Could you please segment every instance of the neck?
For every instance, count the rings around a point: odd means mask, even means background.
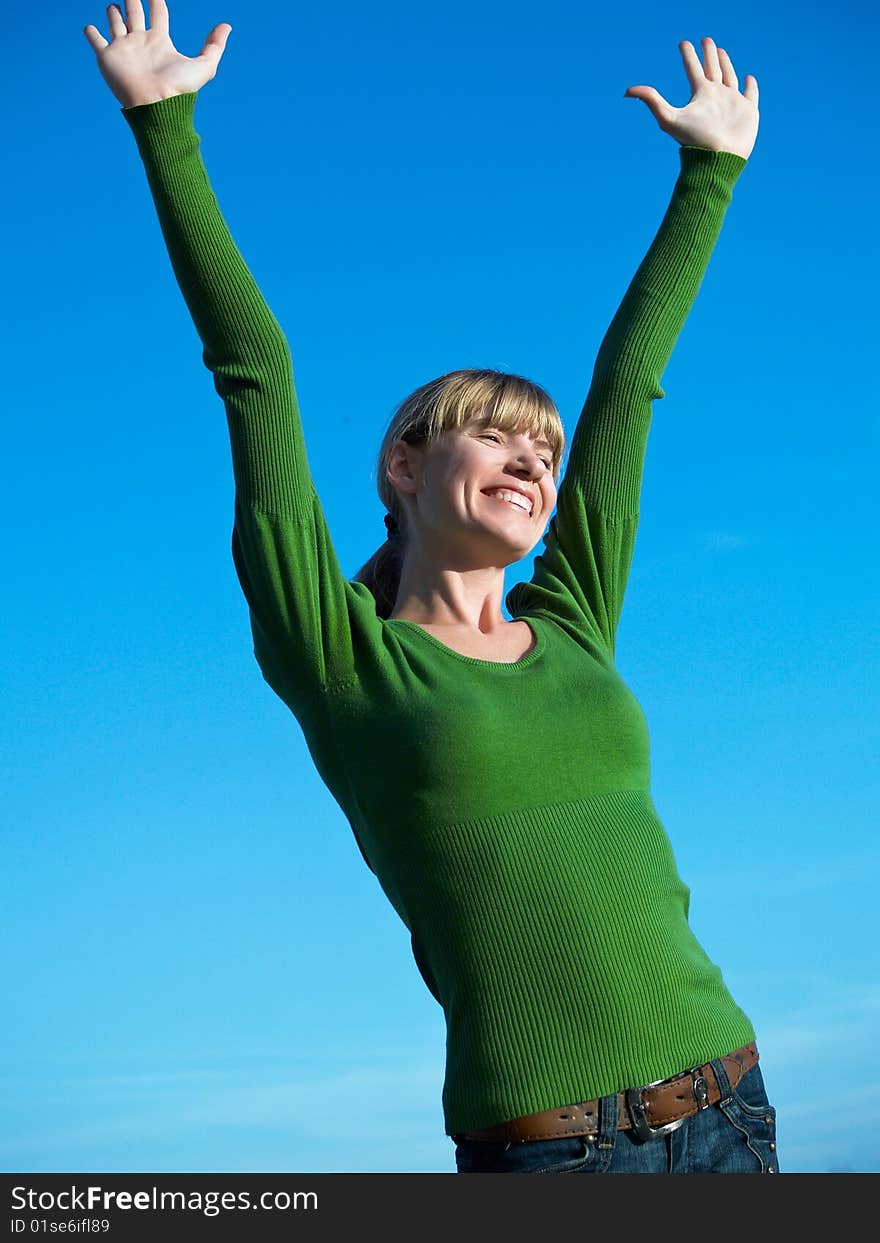
[[[402,617],[423,625],[459,627],[490,633],[498,627],[507,624],[501,610],[504,593],[504,566],[467,569],[431,566],[421,556],[405,556],[397,598],[390,617]]]

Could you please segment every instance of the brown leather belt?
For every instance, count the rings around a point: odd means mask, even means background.
[[[656,1083],[618,1092],[618,1130],[633,1130],[635,1139],[646,1140],[675,1129],[701,1110],[717,1103],[722,1097],[722,1092],[710,1062]],[[600,1100],[596,1099],[532,1114],[480,1130],[459,1133],[452,1137],[476,1140],[518,1142],[578,1135],[598,1135]],[[752,1042],[721,1058],[732,1089],[759,1060],[756,1044]]]

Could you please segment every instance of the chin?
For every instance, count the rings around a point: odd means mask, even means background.
[[[493,546],[492,558],[493,564],[504,565],[509,565],[520,560],[529,555],[539,542],[540,534],[534,532],[528,542],[521,542],[514,539],[508,531],[500,532],[496,529],[490,530],[484,527],[482,531],[485,544]]]
[[[505,543],[499,551],[499,563],[506,566],[517,562],[529,555],[535,545],[531,544],[527,546],[513,545],[509,543]]]

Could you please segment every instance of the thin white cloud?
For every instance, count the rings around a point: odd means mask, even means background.
[[[115,1142],[152,1140],[225,1128],[286,1128],[320,1141],[338,1135],[341,1126],[355,1134],[367,1117],[384,1129],[394,1128],[399,1143],[403,1132],[434,1134],[443,1074],[442,1063],[433,1062],[402,1069],[398,1066],[348,1070],[327,1076],[259,1077],[258,1072],[200,1071],[79,1079],[53,1086],[53,1094],[69,1104],[83,1098],[113,1109],[113,1114],[64,1127],[54,1120],[45,1127],[12,1137],[8,1130],[0,1145],[0,1154],[20,1155],[65,1147],[76,1149]],[[412,1104],[401,1111],[401,1099]]]

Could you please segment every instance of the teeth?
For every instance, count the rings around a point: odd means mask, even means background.
[[[521,508],[530,515],[532,506],[528,498],[519,493],[504,489],[493,489],[486,492],[485,495],[496,497],[507,501]]]

